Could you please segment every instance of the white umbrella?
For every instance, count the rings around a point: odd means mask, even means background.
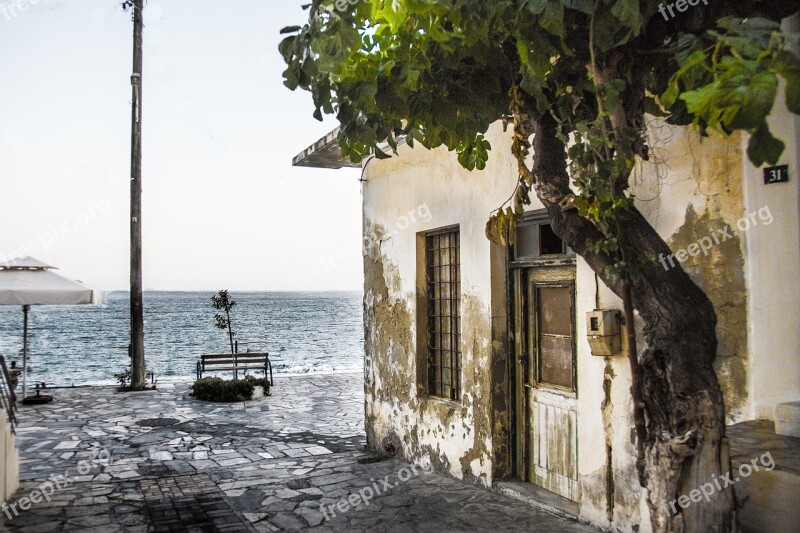
[[[31,305],[74,305],[102,303],[102,293],[94,290],[80,282],[69,279],[53,272],[57,268],[30,257],[25,257],[0,264],[0,305],[22,305],[24,317],[23,352],[23,399],[25,398],[27,385],[28,315]]]

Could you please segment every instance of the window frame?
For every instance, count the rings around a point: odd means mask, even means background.
[[[445,402],[462,403],[463,377],[461,270],[461,237],[459,224],[417,233],[417,350],[418,392],[421,396]],[[451,239],[455,236],[455,246],[451,240],[446,248],[434,244],[432,240],[448,234]],[[440,269],[438,282],[434,279],[433,270]],[[442,280],[443,268],[447,269],[447,281]],[[442,261],[444,249],[448,256],[446,264]],[[449,370],[449,379],[445,380],[445,370]],[[443,290],[442,284],[450,284],[447,290]],[[444,308],[449,309],[445,315]]]
[[[558,254],[541,254],[537,256],[518,256],[518,243],[509,248],[511,263],[530,263],[560,261],[574,261],[577,255],[575,251],[570,248],[566,242],[562,240],[562,248],[563,252]],[[526,226],[534,225],[540,228],[545,225],[553,226],[546,210],[545,209],[528,212],[523,215],[523,222],[518,224],[517,243],[519,238],[519,227]],[[541,229],[539,229],[539,242],[541,247]]]
[[[530,308],[528,312],[529,318],[532,322],[529,326],[529,336],[527,343],[533,352],[533,375],[536,388],[551,391],[557,391],[571,395],[577,395],[577,368],[578,364],[577,355],[576,291],[576,284],[574,280],[544,281],[528,280],[531,292],[528,296]],[[563,288],[569,291],[570,304],[569,315],[570,324],[571,372],[571,383],[569,387],[544,381],[542,367],[543,359],[540,347],[535,341],[541,342],[541,325],[539,321],[539,312],[541,302],[538,297],[537,291],[543,288]]]

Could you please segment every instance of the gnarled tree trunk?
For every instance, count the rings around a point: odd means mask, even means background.
[[[735,510],[733,490],[724,479],[731,467],[725,436],[723,397],[713,366],[717,348],[715,311],[709,299],[679,266],[668,270],[655,263],[646,268],[631,286],[631,303],[642,324],[638,345],[642,374],[641,391],[633,391],[634,398],[641,395],[646,415],[646,436],[638,466],[642,485],[647,489],[652,526],[655,531],[724,532],[735,530]],[[532,180],[534,190],[547,209],[555,232],[574,249],[618,296],[624,296],[624,281],[606,275],[605,268],[613,263],[609,257],[589,250],[586,243],[604,239],[603,235],[574,209],[564,208],[572,194],[564,144],[557,137],[556,123],[548,114],[530,124],[534,134]],[[619,214],[627,244],[648,255],[671,254],[667,245],[645,218],[635,208]],[[677,498],[697,496],[693,489],[703,494],[701,501],[683,507]]]

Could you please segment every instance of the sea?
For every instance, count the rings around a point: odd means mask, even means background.
[[[275,375],[357,372],[363,370],[364,342],[362,292],[230,292],[236,303],[230,316],[240,352],[269,352]],[[103,306],[32,306],[29,316],[28,382],[45,382],[48,387],[116,384],[114,375],[129,368],[129,298],[127,292],[107,292]],[[211,305],[212,292],[144,292],[144,301],[146,366],[161,381],[187,381],[195,379],[197,361],[202,353],[230,353],[228,332],[215,327],[214,315],[218,312]],[[23,317],[22,306],[0,306],[0,352],[8,362],[15,360],[22,364]]]

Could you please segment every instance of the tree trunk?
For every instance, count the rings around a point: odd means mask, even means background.
[[[645,406],[647,430],[643,461],[639,465],[641,479],[647,491],[653,531],[725,532],[735,530],[734,493],[723,479],[731,468],[725,436],[723,397],[713,366],[717,348],[715,312],[709,299],[678,265],[666,271],[658,262],[646,267],[631,287],[631,303],[640,320],[639,361],[641,368],[641,397]],[[556,123],[548,114],[534,121],[532,184],[536,193],[547,209],[555,232],[588,263],[609,288],[622,298],[626,295],[623,280],[606,276],[605,267],[614,263],[608,256],[590,251],[586,243],[605,238],[588,220],[579,216],[577,210],[563,207],[571,196],[565,147],[556,135]],[[628,244],[641,252],[655,257],[671,253],[665,242],[643,216],[634,208],[618,215]],[[694,489],[713,493],[683,508],[677,500],[681,496],[692,497]]]
[[[234,346],[234,342],[233,338],[234,336],[231,323],[229,310],[226,307],[226,319],[228,328],[230,345],[231,353],[234,354],[235,352]]]

